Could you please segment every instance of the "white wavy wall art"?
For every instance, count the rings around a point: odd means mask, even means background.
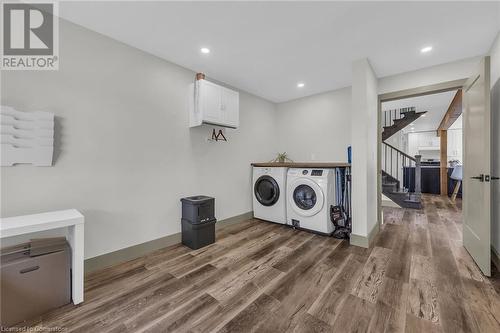
[[[30,112],[22,112],[8,106],[1,106],[0,115],[1,133],[1,148],[0,161],[1,166],[12,166],[16,164],[32,164],[36,166],[52,166],[54,143],[54,114],[49,112],[40,111]]]

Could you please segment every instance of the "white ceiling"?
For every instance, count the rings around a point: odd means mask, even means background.
[[[60,2],[60,16],[81,25],[195,71],[203,71],[210,77],[275,102],[280,102],[351,85],[351,62],[368,56],[379,78],[486,53],[500,28],[500,2],[261,2],[101,2]],[[428,44],[435,48],[430,53],[421,54],[419,50]],[[212,49],[210,55],[202,55],[199,51],[202,46]],[[306,87],[298,89],[296,85],[300,80]]]
[[[456,90],[447,92],[398,100],[382,103],[382,111],[393,110],[408,107],[416,107],[416,111],[419,112],[427,111],[426,115],[415,120],[414,126],[409,126],[404,129],[403,132],[412,132],[411,127],[414,127],[414,132],[429,131],[437,130],[451,102],[457,91]]]

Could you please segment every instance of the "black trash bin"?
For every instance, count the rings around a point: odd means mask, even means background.
[[[181,221],[182,227],[182,243],[192,249],[197,249],[206,246],[215,242],[215,225],[216,221],[215,214],[215,199],[211,197],[199,195],[181,199],[182,205],[182,217]]]
[[[194,224],[198,224],[210,221],[215,219],[215,199],[211,197],[200,195],[183,198],[181,199],[182,205],[182,218]]]

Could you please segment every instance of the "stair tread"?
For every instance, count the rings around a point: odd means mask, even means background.
[[[402,114],[402,118],[393,119],[393,124],[390,126],[383,126],[384,132],[383,130],[382,137],[383,141],[384,141],[393,135],[407,126],[412,122],[417,119],[424,114],[428,112],[426,111],[419,112],[413,111],[409,111]]]

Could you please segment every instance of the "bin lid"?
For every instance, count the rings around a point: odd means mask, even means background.
[[[195,195],[197,196],[192,196],[184,198],[181,198],[182,203],[183,202],[194,203],[200,203],[211,200],[215,200],[213,199],[215,198],[203,195]]]

